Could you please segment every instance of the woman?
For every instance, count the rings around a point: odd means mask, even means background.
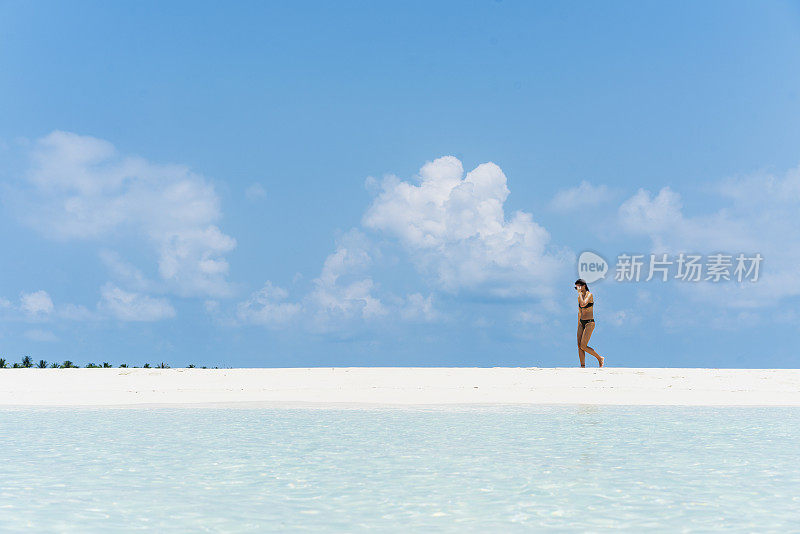
[[[593,332],[595,324],[593,317],[593,296],[586,283],[583,279],[578,279],[575,283],[575,288],[578,292],[579,316],[579,322],[577,332],[578,353],[581,367],[585,367],[585,353],[587,352],[597,358],[600,367],[604,366],[604,357],[600,356],[592,347],[587,346]]]

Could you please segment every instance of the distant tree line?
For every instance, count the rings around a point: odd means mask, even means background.
[[[66,360],[61,363],[53,362],[49,363],[44,360],[40,360],[36,364],[30,356],[24,356],[20,362],[14,362],[10,365],[6,359],[0,357],[0,369],[15,368],[37,368],[41,369],[48,368],[80,368],[80,366],[69,360]],[[114,366],[108,362],[102,362],[102,364],[98,364],[91,362],[83,366],[86,368],[112,368]],[[168,369],[172,367],[164,361],[152,367],[148,362],[140,367],[144,368]],[[130,366],[126,363],[122,363],[117,367],[122,368],[139,368],[139,366]],[[186,368],[196,368],[195,364],[189,364]],[[205,365],[200,369],[209,369]],[[220,369],[216,365],[213,369]]]

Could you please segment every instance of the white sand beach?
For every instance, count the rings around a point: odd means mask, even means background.
[[[800,406],[800,369],[591,368],[336,368],[172,369],[117,368],[95,369],[0,369],[0,406],[130,406],[150,404],[271,403],[335,405],[360,404],[416,405],[487,404],[705,405]]]

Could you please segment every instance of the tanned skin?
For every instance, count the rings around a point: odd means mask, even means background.
[[[593,348],[588,345],[595,326],[595,322],[587,322],[585,328],[579,320],[577,334],[578,353],[581,367],[585,367],[585,352],[593,355],[598,361],[599,367],[603,367],[604,363],[604,357],[600,356]],[[575,285],[575,289],[578,291],[579,313],[579,318],[584,320],[593,319],[593,307],[584,308],[588,303],[593,302],[593,294],[583,285]]]

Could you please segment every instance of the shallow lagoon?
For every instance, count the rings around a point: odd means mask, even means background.
[[[112,532],[133,530],[254,532],[269,531],[474,531],[585,530],[786,531],[800,524],[800,408],[573,406],[319,409],[321,408],[231,407],[88,408],[17,408],[0,410],[0,531]]]

